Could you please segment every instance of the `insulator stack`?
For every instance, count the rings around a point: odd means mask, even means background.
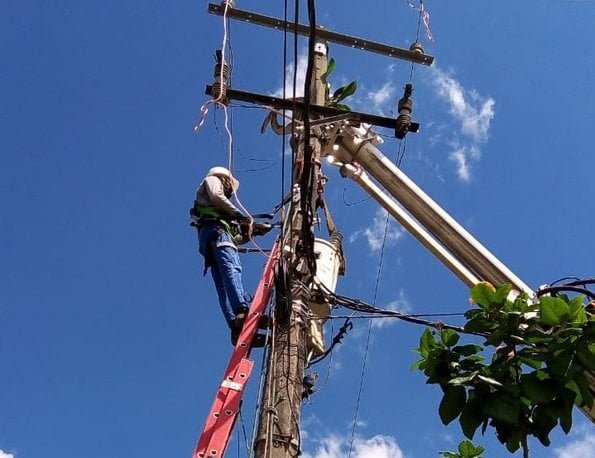
[[[404,96],[398,101],[398,109],[399,115],[396,121],[396,138],[403,139],[410,130],[412,122],[411,115],[413,107],[413,102],[411,97],[412,93],[412,84],[408,83],[405,87]]]
[[[230,68],[228,64],[223,61],[222,54],[221,50],[216,50],[216,58],[217,62],[215,66],[214,72],[214,76],[215,80],[212,89],[212,94],[215,100],[219,101],[224,104],[228,103],[227,95],[228,81],[230,74]]]

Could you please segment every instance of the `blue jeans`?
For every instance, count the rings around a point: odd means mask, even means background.
[[[221,310],[230,328],[236,314],[248,306],[246,300],[242,280],[242,269],[237,248],[230,234],[220,224],[210,224],[201,228],[199,232],[199,250],[205,259],[205,270],[210,267]]]

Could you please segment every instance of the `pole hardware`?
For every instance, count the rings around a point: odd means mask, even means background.
[[[222,50],[218,49],[215,54],[216,63],[214,69],[214,78],[215,78],[211,93],[214,99],[219,101],[225,105],[229,104],[229,100],[227,95],[228,87],[228,81],[230,74],[230,67],[223,59]]]
[[[410,46],[409,50],[416,53],[425,54],[423,46],[419,42],[415,42]]]
[[[413,88],[412,83],[406,83],[403,96],[398,102],[398,106],[397,107],[399,114],[396,121],[395,137],[398,139],[403,139],[407,133],[411,132],[415,133],[419,131],[420,123],[412,122],[411,115],[413,108],[412,92]]]

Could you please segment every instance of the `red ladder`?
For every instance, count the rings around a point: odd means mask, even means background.
[[[273,290],[274,272],[277,259],[277,241],[270,254],[250,308],[249,313],[239,337],[210,411],[200,438],[193,454],[193,458],[223,457],[229,441],[234,424],[238,415],[242,396],[252,370],[254,363],[249,357],[251,344],[258,331],[260,317],[263,315]]]

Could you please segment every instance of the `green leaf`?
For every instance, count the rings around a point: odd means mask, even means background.
[[[461,458],[461,455],[447,451],[440,451],[439,454],[446,458]]]
[[[489,320],[482,316],[476,316],[468,321],[465,325],[464,329],[469,332],[489,332],[496,328],[498,325],[491,320]]]
[[[455,353],[462,356],[468,357],[472,355],[474,355],[482,350],[482,346],[480,345],[473,344],[469,344],[467,345],[460,346],[456,346],[451,350]]]
[[[325,75],[327,77],[334,71],[336,64],[336,62],[334,58],[332,58],[328,61],[327,68]]]
[[[466,402],[466,392],[464,387],[460,386],[449,386],[446,390],[439,407],[439,415],[444,425],[447,425],[459,416]]]
[[[425,329],[420,339],[420,344],[419,351],[422,357],[427,358],[431,350],[435,345],[436,342],[434,338],[433,332],[429,329]]]
[[[465,458],[479,458],[484,451],[484,447],[480,446],[476,446],[471,442],[466,440],[461,442],[458,447],[458,450],[461,456]]]
[[[590,348],[592,346],[581,345],[577,351],[577,355],[578,359],[583,366],[591,370],[595,370],[595,355]]]
[[[521,375],[521,386],[522,394],[536,404],[543,404],[552,401],[560,391],[558,384],[551,380],[539,380],[536,373],[529,374]]]
[[[595,400],[591,392],[591,388],[589,382],[583,373],[579,373],[575,375],[574,380],[579,389],[582,400],[583,405],[585,405],[589,408],[593,408]]]
[[[506,423],[514,425],[518,422],[520,411],[520,400],[516,399],[509,395],[504,393],[497,393],[488,397],[483,408],[483,413],[491,417]]]
[[[442,330],[440,334],[442,342],[449,348],[454,346],[459,341],[460,337],[457,333],[457,332],[451,329],[444,329],[446,330]]]
[[[352,81],[352,82],[348,84],[343,93],[343,100],[351,95],[355,94],[355,91],[357,91],[357,81]]]
[[[540,321],[544,324],[551,326],[555,326],[564,323],[568,320],[570,311],[568,304],[561,299],[554,297],[549,297],[545,296],[540,299]]]
[[[550,403],[537,406],[533,412],[532,418],[533,424],[533,433],[543,445],[548,446],[550,445],[549,432],[557,425],[558,417],[557,407],[553,404]]]
[[[570,431],[572,426],[572,414],[574,405],[575,393],[571,390],[565,388],[562,395],[560,398],[560,416],[559,414],[560,422],[560,426],[567,435]]]
[[[497,346],[501,344],[507,335],[506,329],[499,328],[491,334],[490,335],[486,340],[485,343],[487,345]]]
[[[504,303],[506,300],[509,294],[512,289],[512,285],[510,284],[505,284],[497,288],[496,292],[494,294],[494,302],[497,303]]]
[[[494,302],[496,297],[495,292],[493,286],[485,282],[480,282],[474,286],[471,290],[471,298],[472,302],[476,304],[482,308],[487,309]]]
[[[513,453],[520,448],[521,442],[520,444],[521,434],[519,431],[514,431],[508,438],[506,441],[506,447],[509,452]]]
[[[481,424],[485,418],[481,414],[481,410],[479,404],[474,402],[470,402],[465,405],[459,418],[459,422],[461,426],[462,430],[464,434],[467,438],[472,439],[477,429]]]
[[[584,323],[587,321],[587,317],[584,304],[585,302],[585,295],[579,295],[572,300],[568,305],[569,307],[569,311],[570,321],[577,323]]]

